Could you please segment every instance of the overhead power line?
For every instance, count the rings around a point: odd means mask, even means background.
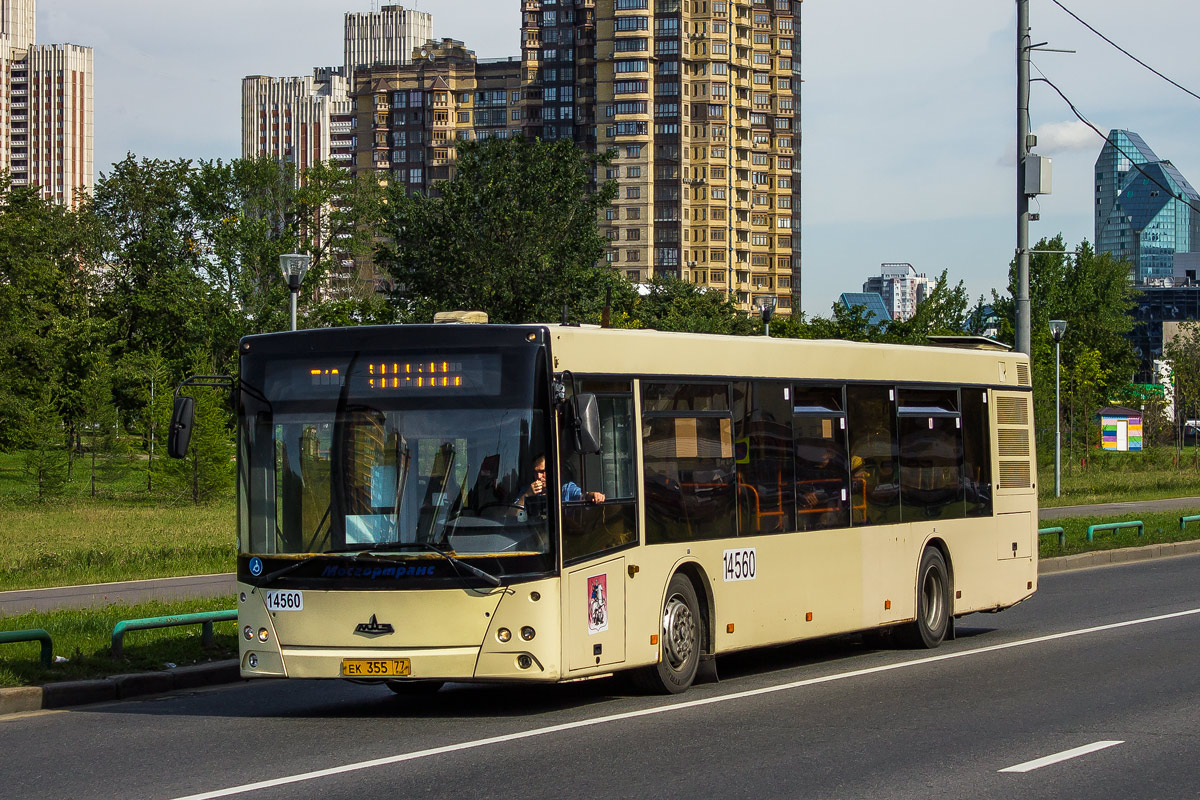
[[[1069,9],[1058,0],[1050,0],[1056,5],[1075,20],[1123,54],[1154,74],[1200,101],[1200,95],[1188,89],[1144,62],[1106,36]]]
[[[1181,194],[1177,194],[1167,186],[1163,185],[1155,176],[1149,173],[1128,153],[1115,141],[1110,142],[1116,150],[1123,155],[1138,172],[1172,198],[1183,203],[1196,212],[1200,214],[1200,208],[1195,205]],[[1068,106],[1074,115],[1103,139],[1107,142],[1109,137],[1082,115],[1071,100],[1051,81],[1039,70],[1041,78],[1033,78],[1030,82],[1043,82],[1052,88]]]

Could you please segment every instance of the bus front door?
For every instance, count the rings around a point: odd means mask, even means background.
[[[625,660],[625,594],[624,590],[625,566],[623,557],[617,557],[568,572],[565,582],[568,596],[565,605],[564,636],[568,671],[572,672],[609,664],[619,664]]]

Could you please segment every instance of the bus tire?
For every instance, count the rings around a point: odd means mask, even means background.
[[[927,547],[922,554],[917,574],[916,617],[914,621],[900,628],[897,633],[901,642],[908,647],[929,649],[936,648],[946,636],[949,628],[951,615],[951,604],[948,572],[942,552],[937,547]]]
[[[632,675],[635,686],[645,691],[660,694],[673,694],[683,692],[691,686],[697,674],[704,639],[703,622],[695,589],[687,576],[676,573],[669,583],[663,608],[659,663],[638,670]]]
[[[431,695],[435,693],[445,684],[442,680],[386,680],[387,687],[395,694],[406,697],[418,697]]]

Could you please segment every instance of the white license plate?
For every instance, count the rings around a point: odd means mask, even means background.
[[[265,592],[265,605],[269,611],[299,611],[303,609],[303,593],[298,590],[269,590]]]

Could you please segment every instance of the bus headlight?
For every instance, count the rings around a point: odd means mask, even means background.
[[[535,638],[536,632],[531,626],[523,626],[520,631],[521,638],[526,641],[529,641]]]
[[[497,637],[500,642],[505,643],[511,640],[511,631],[506,628],[500,628],[497,632]]]
[[[247,657],[247,663],[250,668],[256,668],[258,664],[258,659],[256,653],[249,653]]]
[[[253,628],[249,625],[246,625],[243,630],[243,635],[246,640],[252,640],[254,636]]]
[[[268,629],[264,628],[259,629],[258,633],[258,637],[259,641],[264,643],[268,641],[269,635]]]

